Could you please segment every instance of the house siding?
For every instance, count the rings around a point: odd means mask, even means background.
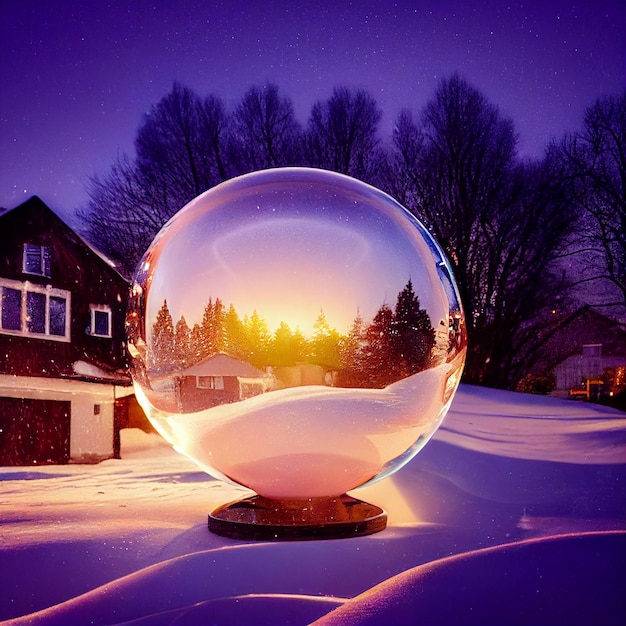
[[[223,377],[224,389],[205,389],[197,387],[197,376],[180,377],[179,394],[179,399],[181,406],[181,412],[185,413],[198,411],[229,402],[234,402],[240,400],[240,391],[239,378],[232,376]]]
[[[70,328],[70,341],[66,343],[38,337],[27,337],[1,333],[0,339],[3,350],[0,354],[0,372],[41,376],[73,376],[73,363],[79,360],[100,364],[110,369],[124,369],[126,362],[124,321],[127,301],[128,283],[119,274],[94,252],[38,199],[32,200],[0,217],[0,277],[68,291],[71,295]],[[22,264],[24,242],[49,247],[51,253],[50,277],[24,273]],[[111,306],[112,338],[104,338],[90,335],[87,331],[91,324],[91,304]]]
[[[580,386],[586,379],[593,378],[601,378],[607,368],[626,366],[626,356],[621,357],[603,356],[589,356],[581,354],[572,356],[562,362],[554,369],[554,373],[556,381],[556,389],[567,391]]]
[[[26,291],[67,292],[69,299],[69,332],[63,337],[29,333],[26,327],[20,331],[0,328],[0,398],[23,399],[41,410],[42,437],[46,436],[46,419],[54,421],[53,414],[64,402],[69,414],[69,458],[57,462],[99,461],[119,454],[119,429],[122,425],[115,412],[116,401],[132,393],[130,377],[128,373],[124,322],[129,284],[108,262],[95,252],[38,198],[34,197],[18,207],[0,216],[0,284],[12,289],[16,282],[23,284]],[[25,271],[23,260],[24,243],[44,247],[47,251],[44,275]],[[110,311],[110,337],[92,335],[92,309]],[[15,410],[11,432],[16,433],[15,420],[20,421],[25,432],[24,418]],[[12,400],[6,400],[6,407],[19,406]],[[0,464],[8,464],[12,459],[0,457]]]

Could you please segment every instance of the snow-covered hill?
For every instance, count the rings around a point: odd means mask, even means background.
[[[134,624],[148,626],[171,624],[311,624],[414,624],[419,614],[425,623],[557,623],[620,623],[626,615],[622,602],[626,570],[626,414],[597,406],[461,385],[442,427],[417,457],[390,478],[355,492],[359,497],[384,507],[390,517],[387,529],[370,537],[306,542],[251,543],[218,537],[206,529],[207,512],[219,505],[249,493],[217,481],[204,474],[155,435],[129,429],[122,433],[122,459],[95,464],[0,469],[0,618],[3,624]]]

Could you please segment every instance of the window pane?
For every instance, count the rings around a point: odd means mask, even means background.
[[[46,295],[41,293],[28,292],[26,301],[27,327],[28,331],[32,333],[45,333],[45,317]]]
[[[40,246],[29,244],[24,244],[24,268],[25,272],[39,275],[43,275],[42,260],[42,250]]]
[[[20,290],[3,287],[2,290],[2,329],[20,331],[21,329],[21,300],[22,294]]]
[[[94,313],[94,334],[102,336],[110,336],[109,323],[109,313],[106,311],[99,311],[95,310]]]
[[[50,299],[50,312],[49,331],[51,335],[64,336],[66,335],[66,302],[65,298],[52,296]]]
[[[200,388],[205,389],[224,390],[224,380],[223,376],[197,376],[197,387]]]
[[[49,277],[51,276],[51,249],[46,246],[41,246],[33,244],[24,244],[24,272]]]
[[[43,265],[42,269],[43,275],[47,277],[51,277],[51,251],[49,247],[42,247],[43,261]]]

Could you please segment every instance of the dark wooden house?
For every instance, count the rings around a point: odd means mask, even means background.
[[[108,261],[97,253],[36,196],[17,207],[0,214],[0,465],[17,465],[95,461],[115,456],[119,449],[119,424],[124,415],[132,389],[127,369],[124,322],[129,284]]]
[[[223,353],[217,353],[205,360],[190,367],[176,376],[175,380],[178,409],[183,413],[199,411],[217,405],[234,402],[263,393],[266,389],[269,379],[263,372],[247,362],[241,361]]]

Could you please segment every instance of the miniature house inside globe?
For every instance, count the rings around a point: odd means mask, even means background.
[[[463,313],[451,269],[437,243],[415,217],[385,193],[344,175],[306,168],[283,168],[253,173],[225,182],[194,199],[166,224],[150,246],[134,276],[127,322],[131,368],[137,397],[158,433],[212,476],[250,488],[259,495],[212,512],[208,525],[221,535],[272,538],[366,534],[384,527],[384,512],[345,493],[395,472],[420,450],[440,425],[459,383],[465,357],[465,330]]]

